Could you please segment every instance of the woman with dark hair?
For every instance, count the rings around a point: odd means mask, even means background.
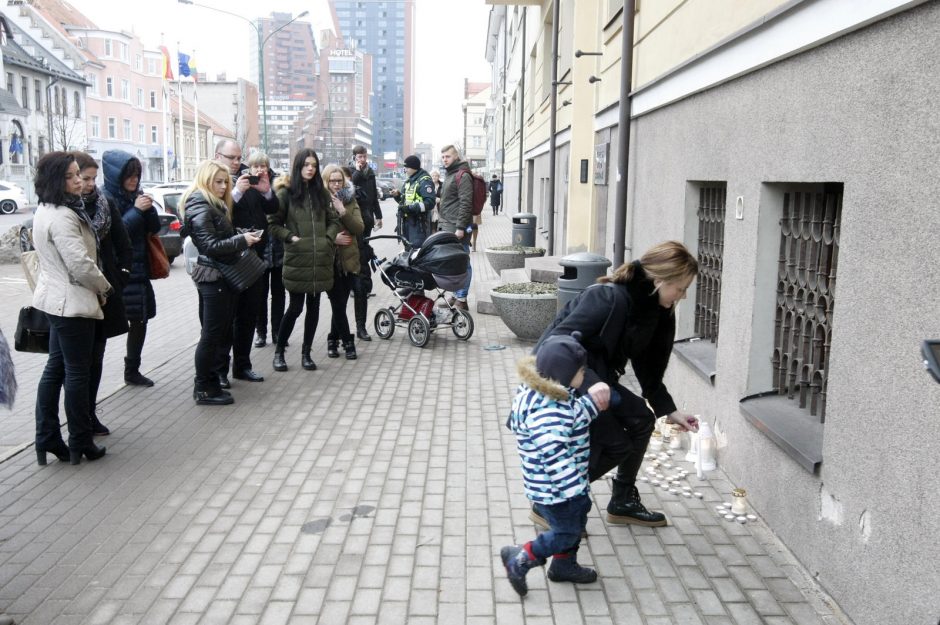
[[[132,246],[132,265],[129,279],[123,290],[123,300],[129,325],[124,375],[125,384],[142,386],[153,386],[153,381],[140,373],[141,357],[146,336],[148,320],[156,315],[155,295],[150,281],[148,247],[148,235],[159,233],[160,222],[153,205],[151,197],[142,193],[139,186],[142,169],[140,161],[130,153],[114,150],[103,152],[102,161],[104,172],[105,194],[109,202],[120,212]]]
[[[91,156],[83,152],[71,152],[79,166],[82,183],[82,201],[84,209],[91,221],[99,246],[99,266],[110,284],[119,292],[125,286],[129,277],[132,260],[131,244],[119,212],[105,198],[96,185],[98,164]],[[110,297],[103,307],[104,320],[95,323],[95,339],[92,366],[90,373],[89,407],[94,433],[98,435],[107,435],[111,432],[97,417],[96,401],[101,379],[107,339],[127,333],[128,325],[122,296]]]
[[[185,192],[182,202],[186,227],[200,255],[191,273],[199,294],[201,331],[195,354],[194,400],[201,405],[226,405],[234,402],[232,395],[223,389],[216,368],[223,349],[227,350],[226,335],[230,333],[238,295],[225,281],[217,267],[219,263],[235,263],[238,254],[261,241],[261,235],[253,230],[237,235],[231,221],[233,183],[229,167],[222,162],[205,160],[197,168],[192,186]]]
[[[611,388],[610,406],[590,426],[589,480],[594,482],[616,466],[618,472],[612,483],[612,496],[607,508],[608,524],[667,525],[663,513],[647,510],[641,501],[635,482],[657,416],[664,416],[683,430],[697,431],[698,419],[679,411],[663,382],[675,335],[674,309],[698,273],[698,262],[684,245],[675,241],[667,241],[651,247],[640,259],[621,265],[610,277],[602,277],[565,306],[541,337],[535,349],[536,355],[548,337],[581,332],[580,341],[589,355],[581,389],[582,394],[596,382],[606,382]],[[642,397],[635,395],[618,382],[629,360],[642,389]],[[537,524],[547,528],[548,524],[533,510],[529,517]]]
[[[79,464],[83,454],[92,461],[105,455],[105,448],[96,446],[93,440],[93,427],[89,409],[89,385],[95,342],[95,321],[103,319],[102,309],[113,289],[98,266],[98,246],[93,225],[83,206],[81,198],[82,184],[79,168],[73,155],[63,152],[49,152],[38,161],[34,187],[40,202],[33,221],[33,238],[39,260],[40,270],[32,305],[47,314],[50,324],[49,356],[37,389],[36,412],[36,448],[38,465],[46,465],[46,452],[51,452],[61,461],[70,460],[71,464]],[[58,413],[60,391],[64,387],[64,401],[69,433],[68,446],[62,439]]]
[[[286,345],[297,319],[303,310],[305,302],[307,306],[302,347],[302,367],[307,370],[316,370],[316,365],[309,355],[318,322],[320,293],[330,290],[333,285],[335,239],[343,227],[319,171],[319,158],[314,150],[306,148],[299,151],[293,161],[290,176],[281,176],[276,181],[278,204],[278,213],[268,216],[271,234],[284,242],[285,252],[282,279],[289,296],[289,304],[278,331],[273,367],[275,371],[287,371],[284,355]]]
[[[334,264],[334,285],[327,293],[331,307],[331,330],[327,341],[329,358],[339,358],[338,346],[342,343],[346,360],[357,360],[355,341],[350,329],[347,313],[347,305],[350,293],[360,269],[359,248],[355,237],[361,235],[364,229],[364,224],[349,173],[338,165],[328,165],[324,171],[333,207],[341,219],[344,228],[336,237],[336,258]]]

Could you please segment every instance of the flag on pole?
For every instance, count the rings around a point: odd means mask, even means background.
[[[11,139],[9,150],[10,155],[17,154],[17,153],[22,154],[24,151],[23,145],[18,135],[14,134]]]
[[[171,59],[169,52],[165,46],[160,46],[159,49],[162,55],[162,75],[164,80],[172,80],[173,78]]]
[[[195,83],[197,76],[197,69],[195,60],[189,55],[180,52],[178,53],[179,69],[180,76],[192,77]]]

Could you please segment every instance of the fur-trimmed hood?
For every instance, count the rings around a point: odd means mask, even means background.
[[[517,366],[517,371],[520,377],[521,381],[535,391],[542,394],[551,399],[557,401],[563,401],[568,399],[570,395],[569,389],[563,385],[551,379],[546,378],[540,375],[536,368],[536,360],[535,356],[528,356],[518,361]]]

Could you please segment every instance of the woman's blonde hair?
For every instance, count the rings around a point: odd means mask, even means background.
[[[192,184],[183,195],[179,204],[183,209],[181,216],[185,210],[186,203],[191,195],[197,191],[201,193],[206,200],[224,213],[230,218],[230,210],[234,203],[232,195],[232,179],[229,166],[216,160],[205,160],[197,167]],[[224,197],[220,199],[211,190],[213,180],[219,172],[225,174],[226,190]]]
[[[698,263],[696,258],[682,243],[675,241],[665,241],[654,246],[645,252],[638,261],[651,281],[672,282],[680,282],[695,277],[698,273]],[[625,263],[616,269],[611,275],[598,278],[597,283],[626,283],[631,281],[634,275],[635,261]]]
[[[344,185],[350,180],[341,166],[334,164],[330,164],[323,169],[322,176],[325,184],[329,185],[329,179],[333,173],[338,172],[343,176]]]

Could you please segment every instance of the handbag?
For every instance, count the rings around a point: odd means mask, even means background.
[[[14,336],[14,349],[19,352],[38,353],[49,353],[50,323],[45,312],[30,306],[24,306],[20,310]]]
[[[254,252],[250,248],[238,253],[237,261],[230,264],[219,261],[214,262],[215,267],[221,274],[226,283],[237,292],[243,292],[253,285],[264,273],[266,269],[265,262]]]
[[[152,279],[162,279],[169,277],[169,261],[162,243],[159,237],[155,234],[150,233],[147,239],[147,248],[149,271],[149,277]]]

